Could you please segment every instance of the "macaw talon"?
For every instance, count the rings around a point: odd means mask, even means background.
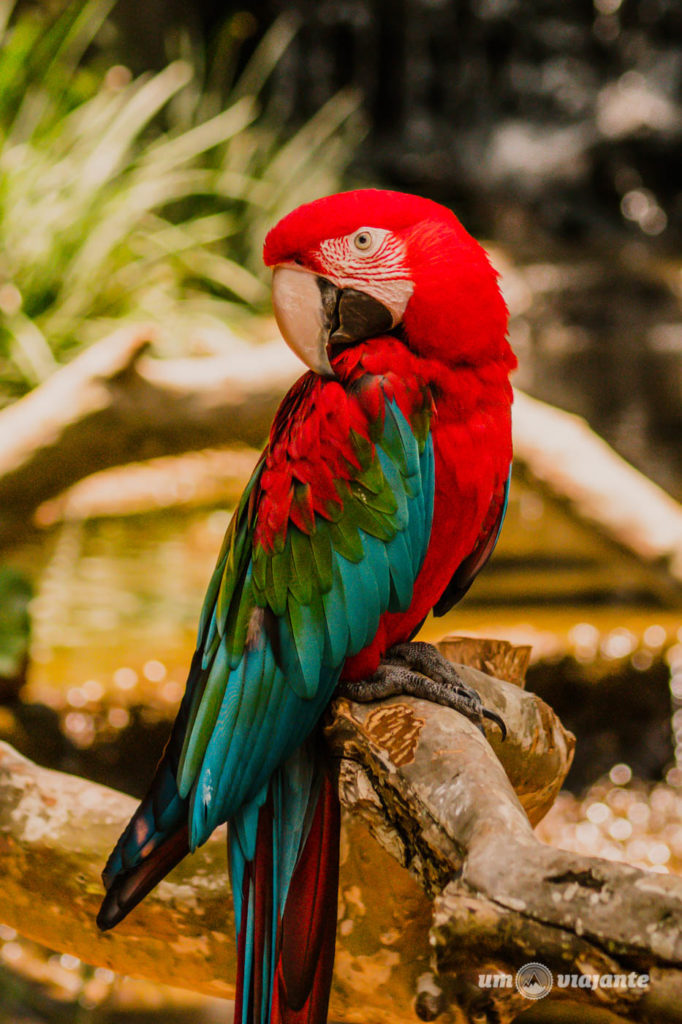
[[[423,675],[441,682],[452,687],[456,692],[466,696],[477,710],[478,720],[469,714],[470,719],[482,727],[481,719],[486,718],[496,724],[501,732],[502,740],[506,739],[507,731],[502,717],[494,711],[484,708],[478,693],[464,682],[454,665],[447,659],[431,644],[421,641],[397,644],[387,652],[390,660],[398,659]]]
[[[499,726],[503,741],[506,737],[506,728],[503,720],[498,714],[483,707],[481,699],[477,692],[463,681],[456,668],[431,645],[423,642],[401,643],[390,649],[372,677],[361,681],[341,681],[338,688],[339,695],[362,703],[374,701],[397,695],[410,695],[446,706],[458,711],[475,724],[484,734],[483,719],[487,719]]]
[[[481,712],[484,718],[486,718],[498,726],[501,734],[501,740],[504,741],[507,735],[507,730],[504,721],[500,715],[495,712],[483,707]]]

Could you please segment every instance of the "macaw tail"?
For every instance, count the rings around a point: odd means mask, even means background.
[[[339,856],[340,809],[335,786],[317,754],[304,746],[272,777],[266,791],[230,824],[228,843],[237,929],[238,968],[235,1024],[325,1024],[332,978],[336,930]]]

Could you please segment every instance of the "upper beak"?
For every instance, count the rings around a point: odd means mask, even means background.
[[[377,300],[366,293],[353,289],[341,289],[328,279],[292,265],[279,265],[274,268],[272,288],[273,305],[276,321],[285,341],[310,369],[323,376],[334,377],[334,371],[329,358],[329,350],[334,343],[344,345],[385,332],[393,327],[393,317],[390,311]]]
[[[272,295],[275,318],[284,340],[309,368],[323,376],[335,376],[326,351],[331,327],[331,318],[325,306],[317,277],[308,271],[291,266],[280,265],[273,268]]]

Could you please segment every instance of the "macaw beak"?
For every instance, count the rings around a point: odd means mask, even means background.
[[[272,297],[276,322],[285,341],[310,369],[322,376],[331,377],[335,376],[330,357],[335,346],[344,346],[385,332],[393,327],[393,317],[390,311],[376,299],[366,293],[353,289],[341,289],[328,279],[293,265],[278,265],[273,270]]]

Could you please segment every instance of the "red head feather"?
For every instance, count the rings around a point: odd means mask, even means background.
[[[423,220],[446,222],[463,230],[450,210],[432,201],[418,196],[378,189],[365,189],[331,195],[300,206],[282,219],[266,236],[263,254],[264,263],[268,266],[293,260],[316,248],[325,239],[347,235],[359,227],[370,225],[398,232]]]
[[[497,284],[497,276],[482,248],[466,231],[449,208],[422,197],[391,191],[368,189],[336,194],[302,205],[283,218],[268,234],[265,241],[263,257],[267,266],[290,262],[299,262],[319,271],[316,250],[324,240],[346,236],[362,227],[381,228],[392,232],[404,241],[414,291],[405,311],[403,322],[409,346],[424,356],[443,359],[451,363],[476,363],[490,359],[503,360],[510,369],[516,363],[506,340],[507,310]]]

